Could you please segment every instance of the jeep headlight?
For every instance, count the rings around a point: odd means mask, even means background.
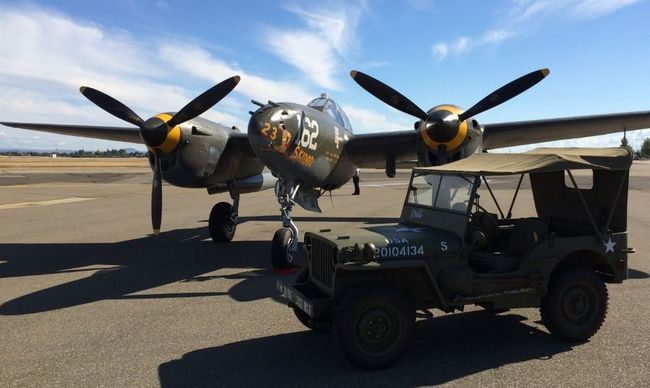
[[[371,261],[373,261],[377,253],[377,249],[375,245],[372,243],[365,243],[363,249],[363,256],[366,260]]]
[[[377,251],[376,246],[372,243],[366,243],[362,246],[356,243],[353,249],[355,261],[360,262],[368,262],[373,261],[376,255]]]

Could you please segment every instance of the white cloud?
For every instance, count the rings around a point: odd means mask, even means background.
[[[497,43],[514,36],[514,32],[508,30],[502,29],[494,29],[485,31],[480,41],[482,44],[493,43]]]
[[[37,7],[12,8],[0,6],[0,113],[0,120],[13,121],[103,125],[129,125],[94,106],[77,91],[80,85],[92,86],[112,96],[126,104],[144,118],[162,111],[176,111],[213,84],[239,73],[243,79],[233,93],[203,115],[227,126],[234,125],[245,128],[248,121],[248,101],[242,100],[242,96],[264,101],[268,99],[309,101],[313,94],[291,81],[271,80],[251,74],[212,55],[200,47],[181,42],[175,44],[144,38],[135,39],[124,31],[109,29],[103,26],[74,20],[67,16]],[[89,139],[64,137],[52,134],[42,134],[40,143],[31,137],[33,132],[13,129],[2,132],[11,134],[11,138],[3,136],[0,146],[16,146],[22,144],[46,149],[67,138],[70,148],[95,149],[95,144],[100,148],[137,145]],[[192,78],[210,81],[206,85],[190,90],[175,83],[188,81]]]
[[[74,20],[67,16],[36,7],[14,8],[0,6],[0,92],[0,120],[13,121],[128,126],[124,122],[103,111],[84,98],[78,91],[80,85],[92,86],[122,101],[144,118],[161,111],[177,110],[210,85],[237,74],[243,77],[234,92],[202,116],[228,126],[236,125],[245,130],[248,121],[249,99],[306,102],[316,95],[290,75],[285,79],[268,79],[251,73],[240,66],[222,59],[195,43],[162,41],[144,38],[135,39],[124,31],[109,29],[103,26]],[[304,19],[309,31],[317,35],[327,34],[327,56],[340,58],[354,48],[354,36],[359,10],[351,13],[321,13],[295,8],[290,11]],[[139,147],[135,144],[106,141],[4,128],[0,131],[0,147],[26,147],[42,149],[94,149]],[[385,115],[361,108],[345,106],[357,133],[410,129],[411,121],[389,121]],[[320,77],[336,83],[332,74],[338,65],[335,59],[330,67]],[[207,83],[190,90],[178,83],[195,85],[197,80]],[[314,63],[320,61],[310,50],[309,57]]]
[[[313,95],[291,81],[268,80],[248,73],[236,66],[228,64],[222,60],[215,58],[207,51],[197,46],[167,44],[160,49],[160,55],[165,61],[176,69],[197,78],[208,80],[215,83],[237,74],[243,77],[234,92],[262,101],[270,100],[286,101],[290,99],[308,102]],[[188,57],[193,59],[188,62]]]
[[[282,29],[275,27],[267,27],[264,36],[265,45],[272,53],[285,62],[298,69],[314,82],[323,87],[337,91],[340,87],[334,74],[338,73],[340,60],[345,57],[356,43],[356,30],[363,6],[359,6],[348,4],[338,7],[329,4],[327,9],[306,9],[298,7],[292,7],[287,10],[295,15],[306,24],[306,28],[300,29]]]
[[[624,7],[638,2],[641,0],[515,0],[509,11],[509,17],[517,24],[532,20],[534,18],[538,18],[556,15],[577,18],[588,18],[602,16],[616,11]]]
[[[638,2],[640,0],[582,0],[575,5],[571,11],[573,16],[586,18],[591,17],[595,17],[605,15],[624,7]]]
[[[498,23],[500,27],[487,30],[477,37],[461,37],[448,42],[437,42],[432,47],[433,57],[439,60],[445,59],[449,54],[462,55],[480,46],[497,44],[507,39],[520,35],[522,29],[532,24],[541,25],[550,18],[556,17],[560,18],[565,17],[580,19],[593,18],[603,16],[640,1],[639,0],[517,0],[512,0],[512,5],[506,13],[505,22]]]
[[[64,16],[51,13],[39,8],[17,9],[0,8],[0,37],[0,81],[3,85],[0,91],[2,101],[12,100],[29,104],[31,100],[46,97],[50,101],[34,111],[50,115],[51,119],[73,116],[68,109],[78,109],[80,118],[86,116],[83,112],[90,104],[78,91],[79,86],[84,85],[99,89],[125,103],[141,115],[153,109],[163,111],[179,109],[192,98],[193,93],[165,81],[169,71],[158,64],[157,51],[146,44],[135,41],[123,31],[109,31],[93,25],[76,23]],[[69,103],[62,111],[53,104],[57,99]],[[6,107],[1,107],[4,119],[14,118],[5,116]],[[48,106],[53,109],[49,112],[45,110]],[[11,116],[16,113],[6,110]],[[97,107],[91,111],[97,113]],[[32,101],[37,106],[39,101]]]
[[[433,46],[433,55],[438,59],[442,59],[446,58],[449,52],[449,47],[447,43],[441,42],[443,43],[438,43]]]
[[[350,106],[346,105],[345,112],[349,118],[355,132],[356,133],[372,133],[396,131],[408,130],[413,128],[412,122],[405,119],[399,122],[391,121],[383,114],[377,112],[354,106]]]
[[[454,41],[450,43],[443,43],[445,42],[436,43],[433,47],[433,54],[435,58],[441,60],[447,57],[451,53],[455,55],[461,55],[475,48],[475,47],[487,44],[494,44],[514,36],[514,34],[509,31],[498,29],[485,31],[481,37],[477,38],[472,38],[464,36],[458,38]]]

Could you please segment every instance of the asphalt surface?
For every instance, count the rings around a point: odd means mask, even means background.
[[[150,237],[149,199],[151,174],[145,170],[98,168],[84,171],[0,169],[0,207],[0,242],[0,387],[27,386],[129,386],[425,386],[443,384],[458,386],[650,386],[650,377],[650,189],[650,164],[635,163],[632,172],[629,205],[629,242],[638,252],[630,256],[630,279],[619,285],[609,285],[609,311],[603,328],[587,343],[567,344],[553,338],[540,323],[537,309],[519,309],[495,315],[471,307],[467,312],[447,315],[434,310],[435,319],[417,321],[415,341],[403,359],[393,368],[377,372],[360,371],[347,362],[336,347],[330,335],[306,330],[277,296],[275,282],[292,276],[274,274],[270,268],[270,239],[279,225],[278,205],[271,191],[242,196],[238,229],[233,243],[217,245],[208,240],[207,217],[214,203],[230,199],[226,194],[210,196],[204,191],[164,186],[163,234]],[[351,196],[351,184],[320,200],[322,215],[295,210],[294,217],[302,231],[395,222],[400,213],[408,175],[401,174],[391,181],[380,173],[362,173],[362,196]],[[532,210],[529,190],[523,188],[515,213]],[[507,196],[511,181],[493,181],[498,196]]]

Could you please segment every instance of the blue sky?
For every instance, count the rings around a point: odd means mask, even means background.
[[[201,1],[72,0],[66,1],[0,1],[0,120],[103,125],[127,125],[94,106],[78,92],[79,85],[93,86],[121,100],[145,118],[159,112],[176,110],[210,86],[237,73],[243,77],[237,89],[203,117],[245,129],[251,104],[249,99],[305,102],[325,91],[345,109],[357,133],[412,129],[413,118],[387,107],[361,89],[348,75],[351,68],[366,72],[399,90],[424,109],[443,103],[453,103],[466,108],[500,86],[532,70],[548,66],[551,75],[523,95],[476,117],[482,123],[644,110],[650,110],[650,22],[650,2],[641,0],[539,0],[461,1],[413,0],[400,2],[384,0],[348,1],[267,1],[207,2]],[[0,147],[83,149],[134,147],[129,144],[59,136],[0,127]],[[620,133],[603,137],[553,143],[557,145],[600,146],[619,145]],[[627,134],[637,148],[650,131]]]

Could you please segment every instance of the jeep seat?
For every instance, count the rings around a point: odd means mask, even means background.
[[[513,220],[514,227],[507,236],[504,251],[500,252],[471,252],[469,258],[469,263],[472,268],[479,272],[510,272],[517,269],[522,258],[528,254],[537,244],[547,239],[548,233],[548,228],[547,224],[535,218],[526,218],[522,219]]]
[[[471,233],[476,232],[481,232],[485,239],[481,244],[475,247],[485,251],[492,251],[496,245],[500,232],[496,216],[490,213],[484,212],[475,212],[472,217],[472,221],[470,227],[470,237],[473,237]]]

